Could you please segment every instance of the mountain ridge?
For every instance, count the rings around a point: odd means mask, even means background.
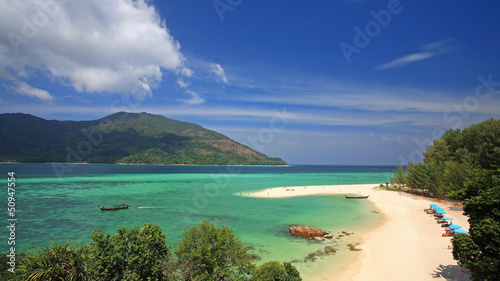
[[[197,124],[170,119],[160,115],[155,115],[143,112],[139,113],[118,112],[99,119],[84,121],[71,121],[47,120],[30,114],[18,113],[8,113],[0,114],[0,133],[3,137],[0,141],[0,162],[41,163],[86,163],[119,164],[160,164],[213,165],[288,165],[282,159],[269,157],[246,146],[236,142],[223,134],[204,128]]]

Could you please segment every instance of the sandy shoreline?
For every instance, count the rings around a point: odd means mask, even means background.
[[[362,235],[363,242],[357,247],[362,249],[357,260],[340,272],[333,272],[316,280],[319,280],[414,280],[469,280],[466,274],[460,272],[460,268],[452,255],[450,238],[440,236],[445,231],[435,221],[433,217],[422,211],[434,202],[447,212],[446,216],[452,217],[454,224],[461,225],[463,230],[468,230],[469,226],[467,220],[462,211],[451,209],[452,203],[434,201],[430,199],[397,192],[374,189],[379,184],[363,184],[361,185],[301,186],[293,187],[276,187],[249,194],[249,196],[270,198],[311,195],[318,194],[351,194],[370,195],[368,200],[372,201],[379,210],[386,215],[387,220],[382,226],[371,232]]]

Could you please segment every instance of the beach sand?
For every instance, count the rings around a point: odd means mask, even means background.
[[[454,218],[453,223],[461,226],[464,230],[468,231],[469,225],[463,213],[450,203],[437,201],[429,198],[411,195],[406,193],[382,190],[377,189],[378,184],[364,184],[362,185],[308,186],[286,187],[276,187],[249,194],[249,196],[260,197],[277,197],[300,196],[318,194],[335,194],[370,195],[368,199],[375,204],[376,208],[387,217],[387,221],[381,226],[373,231],[362,235],[362,242],[357,247],[362,249],[356,261],[349,264],[343,269],[315,279],[306,281],[353,280],[357,281],[372,280],[403,280],[407,281],[438,280],[469,280],[468,273],[463,273],[452,255],[450,237],[441,237],[444,230],[434,219],[432,215],[426,214],[423,209],[428,208],[430,203],[435,203],[447,212],[446,216]],[[348,199],[352,200],[365,200],[363,199]]]

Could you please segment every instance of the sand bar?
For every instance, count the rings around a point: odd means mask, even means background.
[[[469,227],[467,220],[462,211],[456,210],[456,206],[447,202],[441,202],[428,198],[397,192],[375,189],[379,184],[364,184],[357,185],[276,187],[249,194],[249,196],[270,198],[322,194],[347,194],[370,195],[367,200],[373,202],[378,210],[386,215],[387,220],[382,226],[371,232],[362,235],[362,242],[358,247],[362,249],[357,260],[340,272],[332,272],[315,280],[354,280],[358,281],[371,280],[413,280],[417,281],[426,280],[469,280],[467,273],[463,273],[455,260],[453,261],[450,238],[441,236],[444,231],[431,215],[426,214],[423,209],[434,203],[446,211],[448,216],[454,218],[453,223],[461,226],[467,232]],[[349,200],[366,200],[364,199],[345,199]]]

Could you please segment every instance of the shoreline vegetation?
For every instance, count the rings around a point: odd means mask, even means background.
[[[391,181],[391,187],[396,188],[406,186],[413,192],[419,192],[434,197],[446,198],[463,202],[463,209],[470,225],[470,231],[466,234],[457,234],[453,241],[453,258],[470,271],[473,280],[500,280],[500,258],[498,254],[500,247],[500,121],[492,118],[483,122],[471,125],[465,129],[447,130],[440,139],[434,140],[432,145],[428,146],[423,154],[423,162],[410,163],[405,167],[399,165]]]
[[[126,228],[121,227],[112,235],[101,230],[91,232],[92,243],[82,245],[70,242],[64,244],[52,242],[48,248],[40,247],[37,251],[31,252],[23,251],[17,255],[14,268],[9,263],[9,252],[3,253],[0,257],[1,280],[79,280],[84,281],[133,280],[221,280],[266,281],[280,280],[301,281],[300,272],[289,262],[270,261],[257,266],[252,262],[252,256],[234,231],[225,226],[219,227],[205,220],[197,227],[191,227],[184,231],[182,240],[173,247],[166,245],[167,239],[161,228],[157,225],[146,223],[141,227]]]

